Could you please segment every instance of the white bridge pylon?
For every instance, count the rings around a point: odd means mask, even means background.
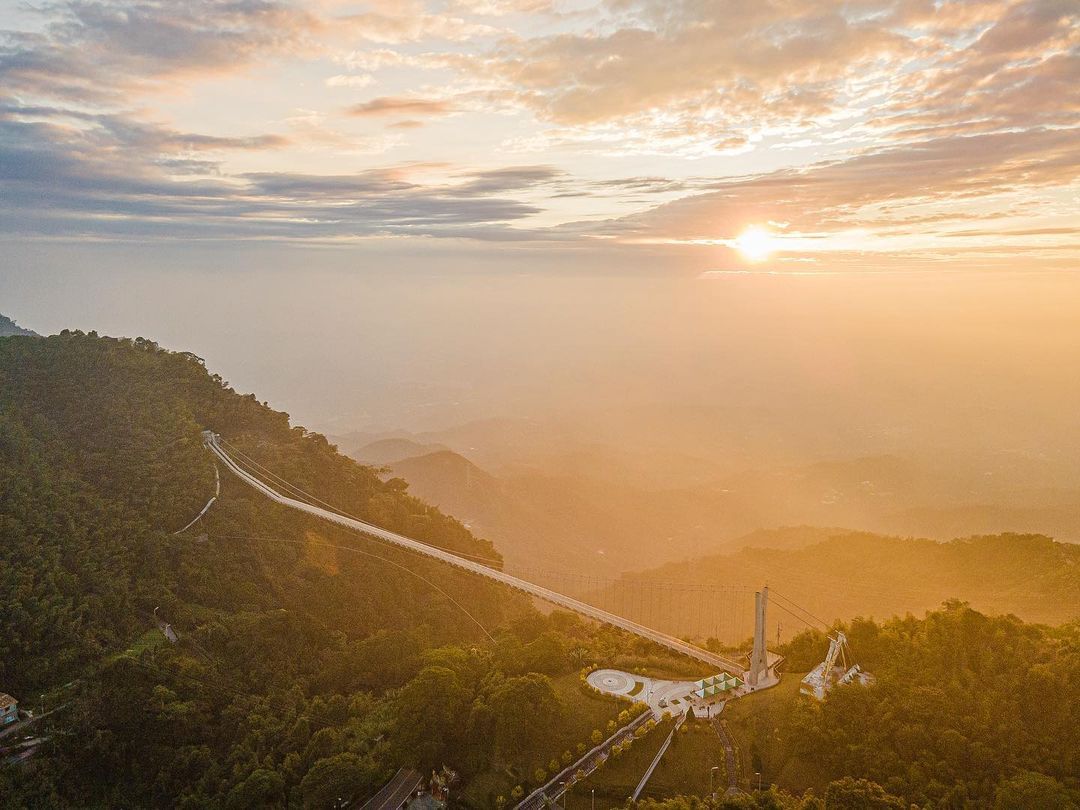
[[[594,606],[479,563],[365,522],[283,495],[246,470],[221,447],[217,435],[210,431],[203,431],[205,444],[227,468],[245,482],[273,501],[376,538],[492,580],[597,621],[616,627],[721,670],[737,675],[745,680],[748,676],[746,668],[739,663],[670,635],[655,630]],[[764,627],[762,622],[760,637],[764,640]],[[755,645],[759,635],[755,631]]]

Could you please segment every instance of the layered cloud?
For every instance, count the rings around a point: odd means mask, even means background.
[[[1024,241],[1075,256],[1077,233],[1060,222],[1080,197],[1080,20],[1075,3],[1062,0],[825,0],[821,2],[708,0],[429,0],[289,3],[282,0],[72,0],[23,9],[31,24],[10,25],[0,36],[0,229],[24,236],[342,239],[387,235],[553,240],[583,244],[727,245],[748,225],[771,227],[788,259],[806,259],[831,244],[838,253],[878,244],[897,251],[916,236],[938,240],[942,256],[954,255],[958,244],[1017,251]],[[247,93],[274,99],[257,103],[236,95],[236,105],[252,111],[223,125],[223,107],[198,100],[240,77]],[[190,100],[180,124],[170,113],[180,96]]]
[[[47,23],[40,32],[6,31],[0,49],[0,92],[13,95],[35,94],[63,98],[76,102],[124,102],[129,93],[196,76],[213,76],[245,67],[260,60],[304,52],[316,47],[324,27],[321,21],[299,7],[271,0],[196,0],[180,3],[146,0],[131,2],[124,0],[73,0],[41,7]]]

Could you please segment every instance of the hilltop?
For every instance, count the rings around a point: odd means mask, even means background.
[[[37,333],[19,326],[13,319],[0,314],[0,337],[15,336],[37,336]]]

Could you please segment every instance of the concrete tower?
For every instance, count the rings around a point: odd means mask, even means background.
[[[755,627],[748,679],[749,686],[756,687],[762,674],[767,671],[768,663],[766,647],[766,618],[768,595],[768,587],[767,585],[760,591],[755,593]]]

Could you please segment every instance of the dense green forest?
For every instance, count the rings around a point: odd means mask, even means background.
[[[31,807],[82,806],[90,795],[98,806],[248,807],[261,803],[324,807],[337,796],[364,798],[402,764],[454,768],[462,781],[487,785],[475,807],[534,782],[536,770],[582,741],[621,707],[582,693],[576,671],[586,662],[655,653],[648,646],[559,613],[546,617],[506,591],[276,505],[225,475],[221,498],[195,529],[175,536],[213,493],[214,469],[199,432],[209,426],[296,484],[359,516],[427,542],[498,562],[496,550],[451,519],[339,454],[320,436],[289,425],[288,417],[233,391],[191,354],[165,352],[151,342],[66,333],[54,337],[0,339],[0,601],[0,690],[66,707],[52,724],[57,732],[35,761],[1,776],[0,792]],[[170,646],[156,629],[154,609],[176,627],[181,642]]]
[[[1053,628],[1027,624],[1012,616],[988,617],[959,602],[951,602],[920,620],[910,616],[879,623],[861,618],[844,626],[856,659],[878,679],[871,688],[837,688],[823,704],[810,700],[764,701],[767,692],[735,707],[746,717],[752,768],[763,769],[780,783],[796,787],[819,786],[851,774],[877,782],[889,792],[920,806],[959,808],[970,806],[1065,806],[1061,803],[1010,804],[1007,797],[1023,783],[1047,797],[1069,797],[1078,804],[1080,797],[1080,622]],[[810,631],[796,638],[785,650],[790,670],[805,671],[820,659],[823,637]]]
[[[509,804],[615,723],[624,707],[580,688],[580,668],[593,664],[697,675],[700,669],[633,638],[559,612],[545,614],[511,592],[272,503],[223,472],[221,497],[195,527],[176,535],[214,493],[214,467],[199,432],[210,427],[258,462],[352,514],[427,542],[499,563],[498,551],[454,520],[408,495],[404,484],[344,458],[326,441],[208,372],[196,356],[164,351],[152,342],[66,332],[50,338],[0,338],[0,690],[55,711],[41,730],[50,738],[31,761],[0,768],[0,797],[10,807],[334,807],[339,799],[360,804],[401,765],[454,771],[456,804],[480,808]],[[860,661],[879,677],[874,687],[840,689],[822,706],[774,689],[731,706],[745,771],[761,769],[778,788],[725,800],[745,807],[998,807],[1069,806],[1080,787],[1080,630],[1075,623],[1050,629],[952,604],[921,619],[857,620],[846,627]],[[821,657],[824,638],[806,633],[787,644],[787,686]],[[157,616],[173,624],[180,641],[171,645],[157,629]],[[668,807],[701,806],[702,798],[672,798]]]

